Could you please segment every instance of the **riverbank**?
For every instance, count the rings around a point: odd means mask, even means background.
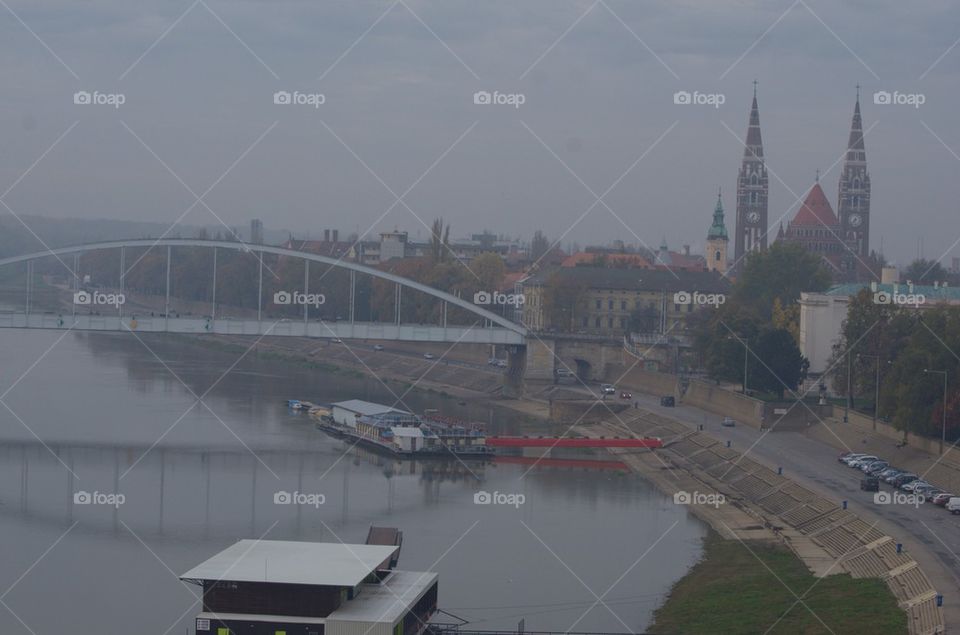
[[[781,635],[840,633],[852,635],[902,635],[908,632],[906,614],[898,608],[885,584],[879,578],[856,579],[847,574],[818,578],[812,575],[800,559],[784,546],[762,541],[739,542],[724,539],[713,531],[704,540],[704,557],[672,589],[666,602],[656,611],[653,625],[647,631],[659,635],[700,635],[762,633]]]

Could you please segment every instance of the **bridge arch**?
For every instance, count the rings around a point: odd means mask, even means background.
[[[58,248],[0,259],[0,267],[37,260],[49,257],[60,258],[64,256],[102,250],[128,248],[164,248],[182,247],[226,249],[263,255],[268,254],[320,263],[392,282],[400,286],[418,291],[463,309],[472,314],[489,321],[495,328],[487,327],[476,329],[443,326],[444,331],[457,332],[467,330],[488,331],[489,337],[458,339],[453,341],[514,344],[523,344],[528,331],[525,327],[464,299],[410,279],[360,264],[312,253],[267,245],[253,245],[237,242],[203,239],[163,238],[159,239],[137,239],[106,241]],[[455,335],[439,335],[434,332],[425,332],[434,327],[418,327],[406,326],[407,331],[423,331],[412,338],[417,340],[450,341]],[[361,329],[365,335],[353,335],[341,326],[334,329],[327,328],[330,333],[345,337],[364,337],[375,338],[381,329]],[[15,320],[0,320],[0,327],[34,327],[28,319],[21,325]],[[166,315],[164,328],[153,328],[145,330],[169,330],[169,322],[174,319]],[[117,328],[104,327],[96,330],[124,330],[119,323]],[[303,335],[310,335],[305,325]],[[405,336],[384,339],[407,339]],[[46,324],[40,328],[57,328]],[[214,328],[212,332],[223,332]]]

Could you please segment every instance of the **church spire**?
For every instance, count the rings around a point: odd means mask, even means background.
[[[724,220],[724,210],[722,202],[722,194],[718,189],[718,195],[713,215],[713,221],[707,236],[708,240],[713,239],[717,239],[728,240],[728,235]]]
[[[736,194],[736,224],[734,245],[736,262],[741,263],[746,253],[767,248],[768,203],[769,187],[767,171],[765,165],[757,93],[757,82],[754,80],[754,88],[741,166],[738,175]]]
[[[860,88],[859,83],[856,88],[856,98],[842,171],[839,182],[838,203],[838,214],[845,238],[853,252],[863,259],[869,256],[869,230],[871,187],[869,174],[867,169],[863,127],[860,104]]]

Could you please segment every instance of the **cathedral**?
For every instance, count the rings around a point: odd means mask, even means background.
[[[797,212],[784,229],[782,222],[775,240],[799,244],[809,251],[821,256],[837,282],[863,281],[873,278],[875,258],[870,251],[869,239],[871,183],[867,168],[858,88],[847,148],[840,177],[836,213],[832,207],[817,178]],[[755,81],[744,152],[737,180],[734,252],[734,269],[741,268],[744,256],[753,251],[767,248],[769,184],[764,158]]]

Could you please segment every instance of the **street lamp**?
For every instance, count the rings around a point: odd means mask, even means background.
[[[948,370],[938,370],[924,369],[924,373],[933,374],[943,374],[944,380],[944,386],[942,412],[942,433],[939,452],[942,456],[945,440],[946,419],[947,397],[947,392]]]
[[[862,354],[858,354],[858,357],[870,357],[876,359],[876,373],[875,396],[873,419],[873,430],[876,430],[878,418],[879,398],[880,374],[880,355]]]

